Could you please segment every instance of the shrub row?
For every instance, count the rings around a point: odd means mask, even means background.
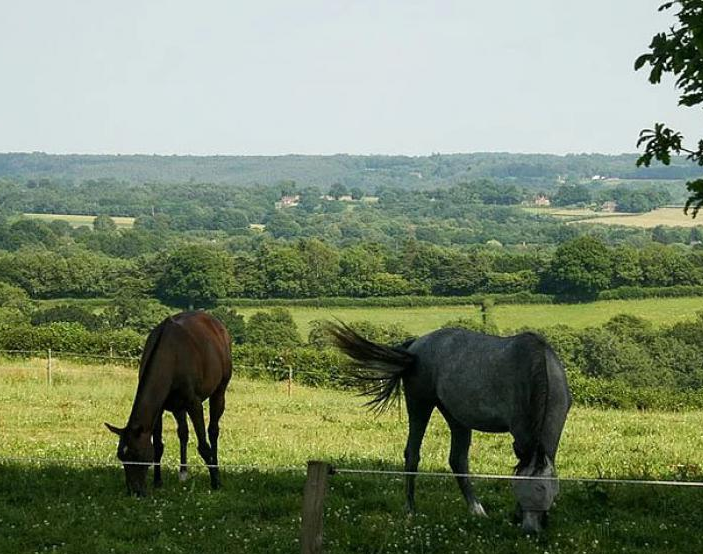
[[[666,287],[644,287],[628,286],[599,292],[597,300],[612,300],[619,299],[623,300],[632,299],[657,298],[678,297],[688,297],[703,296],[703,286],[695,285],[678,285]]]
[[[58,352],[68,352],[80,354],[99,355],[107,355],[112,351],[117,356],[126,356],[130,357],[139,356],[145,340],[144,336],[131,329],[125,329],[96,332],[86,330],[82,325],[75,323],[58,322],[39,326],[34,326],[27,324],[8,326],[0,326],[0,350],[44,350],[51,349]]]
[[[696,321],[681,323],[669,329],[653,330],[630,316],[618,316],[601,328],[578,330],[562,327],[547,328],[542,331],[555,348],[566,365],[575,402],[580,405],[612,408],[678,410],[703,408],[703,389],[699,386],[683,386],[688,378],[692,383],[701,381],[696,368],[687,368],[685,361],[696,353],[693,348],[703,347],[703,316]],[[292,369],[295,382],[312,386],[345,387],[344,371],[346,357],[321,343],[317,346],[294,346],[286,347],[249,344],[233,345],[232,356],[236,374],[253,378],[285,380]],[[68,352],[87,355],[107,355],[111,350],[117,356],[139,357],[146,337],[132,330],[90,331],[75,323],[53,323],[45,325],[0,325],[0,350],[22,350]],[[363,329],[359,331],[367,335],[372,331],[387,334],[395,329]],[[682,386],[673,386],[683,377]],[[382,341],[385,335],[372,338]]]
[[[490,298],[495,304],[539,304],[568,303],[578,301],[576,297],[524,292],[506,294],[478,294],[467,296],[408,296],[356,298],[352,297],[328,297],[297,299],[287,299],[271,298],[267,299],[233,298],[220,300],[219,305],[242,307],[271,307],[275,306],[292,307],[421,307],[477,305]],[[599,292],[595,300],[620,300],[654,298],[689,297],[703,296],[703,285],[677,285],[666,287],[646,287],[626,286]]]
[[[481,304],[485,299],[489,298],[493,300],[495,304],[546,304],[554,302],[554,296],[550,295],[524,292],[507,294],[479,294],[467,296],[405,296],[356,298],[352,297],[326,297],[299,299],[287,299],[271,298],[267,299],[233,298],[220,300],[217,304],[240,307],[270,307],[274,306],[301,307],[413,307],[456,306]]]

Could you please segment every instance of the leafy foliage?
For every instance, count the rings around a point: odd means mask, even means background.
[[[250,317],[246,325],[246,341],[252,344],[271,346],[282,348],[294,347],[302,344],[297,328],[289,311],[282,308],[275,308],[267,312],[257,312]]]
[[[172,253],[167,260],[162,274],[156,285],[156,292],[159,297],[180,306],[187,307],[207,307],[213,305],[216,299],[225,297],[232,284],[232,269],[231,258],[223,252],[195,246],[186,246]]]
[[[244,317],[240,314],[234,308],[225,306],[218,306],[208,311],[223,324],[227,330],[233,343],[237,344],[241,344],[245,341],[246,331]]]
[[[670,73],[676,77],[676,87],[680,90],[679,105],[693,108],[703,102],[703,2],[699,0],[676,0],[666,2],[660,6],[659,11],[675,8],[678,21],[669,31],[656,34],[652,39],[648,52],[639,56],[635,62],[635,71],[649,64],[649,81],[653,84],[659,84],[664,74]],[[685,152],[687,159],[703,167],[703,138],[692,149],[684,147],[682,134],[669,128],[663,123],[656,123],[652,129],[645,129],[641,131],[637,146],[644,146],[644,152],[637,161],[638,166],[649,166],[653,159],[667,165],[671,164],[671,153],[679,155]],[[693,205],[693,218],[703,205],[703,179],[695,179],[686,184],[692,194],[686,203],[685,212]]]

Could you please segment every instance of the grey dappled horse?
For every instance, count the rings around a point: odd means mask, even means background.
[[[451,441],[449,464],[457,477],[458,485],[472,513],[485,516],[484,509],[474,495],[468,477],[468,454],[472,430],[500,433],[509,431],[514,439],[514,451],[518,459],[516,475],[543,477],[547,479],[515,480],[513,486],[518,502],[517,516],[521,519],[523,529],[528,532],[540,532],[558,489],[555,467],[555,458],[559,441],[571,402],[571,397],[563,367],[553,350],[544,339],[531,332],[503,338],[454,328],[441,329],[395,347],[383,346],[366,340],[346,325],[329,324],[328,329],[336,345],[354,360],[358,370],[353,376],[367,382],[366,393],[372,395],[369,405],[382,412],[399,395],[402,381],[409,420],[409,431],[405,453],[405,472],[416,472],[420,459],[420,447],[432,412],[437,407],[450,427]],[[414,475],[406,475],[406,510],[414,512]]]

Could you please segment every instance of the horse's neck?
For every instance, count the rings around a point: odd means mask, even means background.
[[[140,426],[152,433],[156,420],[163,411],[163,406],[170,390],[170,382],[165,382],[156,375],[152,368],[148,368],[140,377],[138,386],[128,424],[130,426]]]

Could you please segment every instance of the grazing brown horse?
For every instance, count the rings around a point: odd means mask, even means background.
[[[172,412],[177,422],[181,451],[179,478],[183,481],[187,476],[186,456],[188,436],[187,413],[192,421],[198,442],[198,451],[209,468],[212,489],[217,489],[220,485],[218,468],[217,447],[219,432],[219,420],[225,410],[225,393],[232,372],[229,334],[221,322],[204,312],[185,312],[167,318],[150,333],[141,358],[138,385],[129,420],[123,429],[105,423],[108,429],[120,436],[117,457],[124,463],[128,492],[143,496],[146,492],[146,476],[149,465],[154,464],[154,487],[162,484],[160,463],[164,448],[162,440],[162,420],[164,409]],[[209,398],[210,419],[206,437],[202,402]]]

